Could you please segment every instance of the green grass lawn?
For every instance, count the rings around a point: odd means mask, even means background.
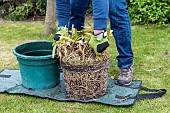
[[[45,99],[23,95],[19,95],[3,93],[0,93],[0,113],[61,113],[67,113],[65,112],[74,113],[166,113],[170,112],[170,92],[169,94],[170,88],[170,24],[165,27],[151,26],[132,26],[133,42],[133,49],[135,57],[134,59],[135,65],[134,63],[135,72],[134,79],[141,80],[143,81],[143,85],[152,88],[166,88],[168,91],[166,95],[161,98],[156,99],[152,100],[138,100],[133,106],[127,107],[117,107],[94,103],[90,103],[68,102],[63,102],[47,99]],[[8,22],[6,23],[0,23],[0,70],[7,69],[19,69],[18,63],[15,57],[12,52],[12,49],[19,44],[35,40],[47,40],[48,37],[43,36],[43,22]],[[114,38],[113,37],[109,37],[111,44],[108,50],[111,54],[111,61],[110,76],[114,76],[116,78],[119,72],[116,59],[117,53],[115,45]]]

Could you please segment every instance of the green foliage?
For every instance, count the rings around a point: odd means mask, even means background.
[[[10,12],[6,17],[7,19],[14,20],[22,20],[28,16],[29,12],[31,12],[31,11],[33,7],[33,3],[29,2],[22,4],[22,6],[15,6],[17,7],[12,6],[10,10]]]
[[[93,13],[93,9],[92,4],[91,2],[87,10],[87,14],[92,14]]]
[[[1,7],[0,10],[1,14],[0,16],[1,16],[7,19],[12,20],[23,20],[29,17],[33,17],[37,15],[45,15],[45,7],[44,7],[46,3],[42,1],[45,1],[43,0],[36,0],[38,1],[28,0],[4,0],[0,2]]]
[[[144,24],[155,23],[159,25],[163,25],[169,22],[170,22],[170,1],[168,0],[131,0],[130,3],[130,7],[128,8],[129,12],[132,22],[140,24]]]

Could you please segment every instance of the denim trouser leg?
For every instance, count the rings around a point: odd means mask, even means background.
[[[66,26],[64,25],[68,26],[69,17],[70,15],[70,0],[56,0],[56,14],[58,21],[58,26]]]
[[[109,0],[92,0],[93,10],[93,14],[94,26],[94,30],[105,30],[107,29],[107,25],[109,10]]]
[[[71,29],[71,26],[74,25],[74,27],[78,29],[78,30],[82,30],[84,25],[85,15],[90,2],[92,1],[90,0],[71,0],[71,12],[69,24],[69,29]],[[107,28],[107,23],[109,7],[109,1],[107,0],[92,0],[93,8],[94,27],[95,30],[102,30]]]
[[[90,2],[90,0],[70,0],[70,8],[71,6],[70,11],[71,11],[69,23],[69,30],[71,30],[72,26],[78,30],[82,30],[84,26],[85,16],[86,12]]]
[[[129,15],[127,10],[125,9],[127,8],[126,4],[126,0],[109,0],[109,12],[110,24],[112,31],[113,29],[113,34],[115,39],[117,48],[119,55],[117,57],[118,63],[118,67],[121,68],[128,68],[133,62],[133,55],[131,41],[132,43],[131,34],[131,28]]]

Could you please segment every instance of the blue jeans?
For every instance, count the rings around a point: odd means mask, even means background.
[[[84,25],[85,17],[86,12],[89,5],[91,1],[91,0],[70,0],[71,9],[70,9],[71,11],[69,25],[69,29],[71,29],[72,25],[74,25],[74,29],[75,28],[78,30],[82,30]],[[94,30],[105,30],[107,29],[107,25],[109,9],[109,1],[107,0],[92,0],[93,9],[93,14],[94,26]]]
[[[130,67],[133,63],[133,58],[134,56],[132,50],[132,45],[131,28],[129,15],[127,9],[126,0],[109,0],[109,9],[110,27],[112,31],[113,29],[113,35],[115,39],[116,45],[119,55],[116,57],[118,61],[118,67],[121,68],[126,68]]]
[[[56,0],[56,14],[58,21],[58,26],[68,26],[68,23],[70,15],[70,0]]]
[[[91,0],[56,0],[56,14],[58,21],[58,26],[63,26],[68,25],[69,18],[70,16],[70,21],[69,25],[71,30],[72,25],[79,30],[82,30],[84,25],[86,11],[88,7]],[[108,11],[109,11],[108,6],[109,3],[108,0],[92,0],[93,7],[94,21],[94,29],[99,30],[101,29],[102,30],[104,29],[105,30],[107,29]],[[102,4],[108,7],[101,7],[101,3]],[[71,5],[71,10],[70,7],[70,3]],[[70,15],[70,11],[71,13],[71,18]]]

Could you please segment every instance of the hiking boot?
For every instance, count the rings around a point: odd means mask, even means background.
[[[61,36],[62,35],[67,32],[68,32],[68,28],[63,26],[59,27],[58,26],[58,31],[57,32],[54,36],[54,40],[57,41],[59,41]]]
[[[126,68],[120,69],[120,73],[118,78],[117,81],[117,85],[122,86],[130,86],[132,83],[133,73],[134,69],[133,68],[133,64],[128,68]]]
[[[109,45],[109,42],[107,38],[107,32],[103,32],[101,33],[100,33],[96,35],[92,35],[92,36],[89,42],[89,46],[92,47],[96,55],[101,55],[101,53],[105,50],[106,50]]]

